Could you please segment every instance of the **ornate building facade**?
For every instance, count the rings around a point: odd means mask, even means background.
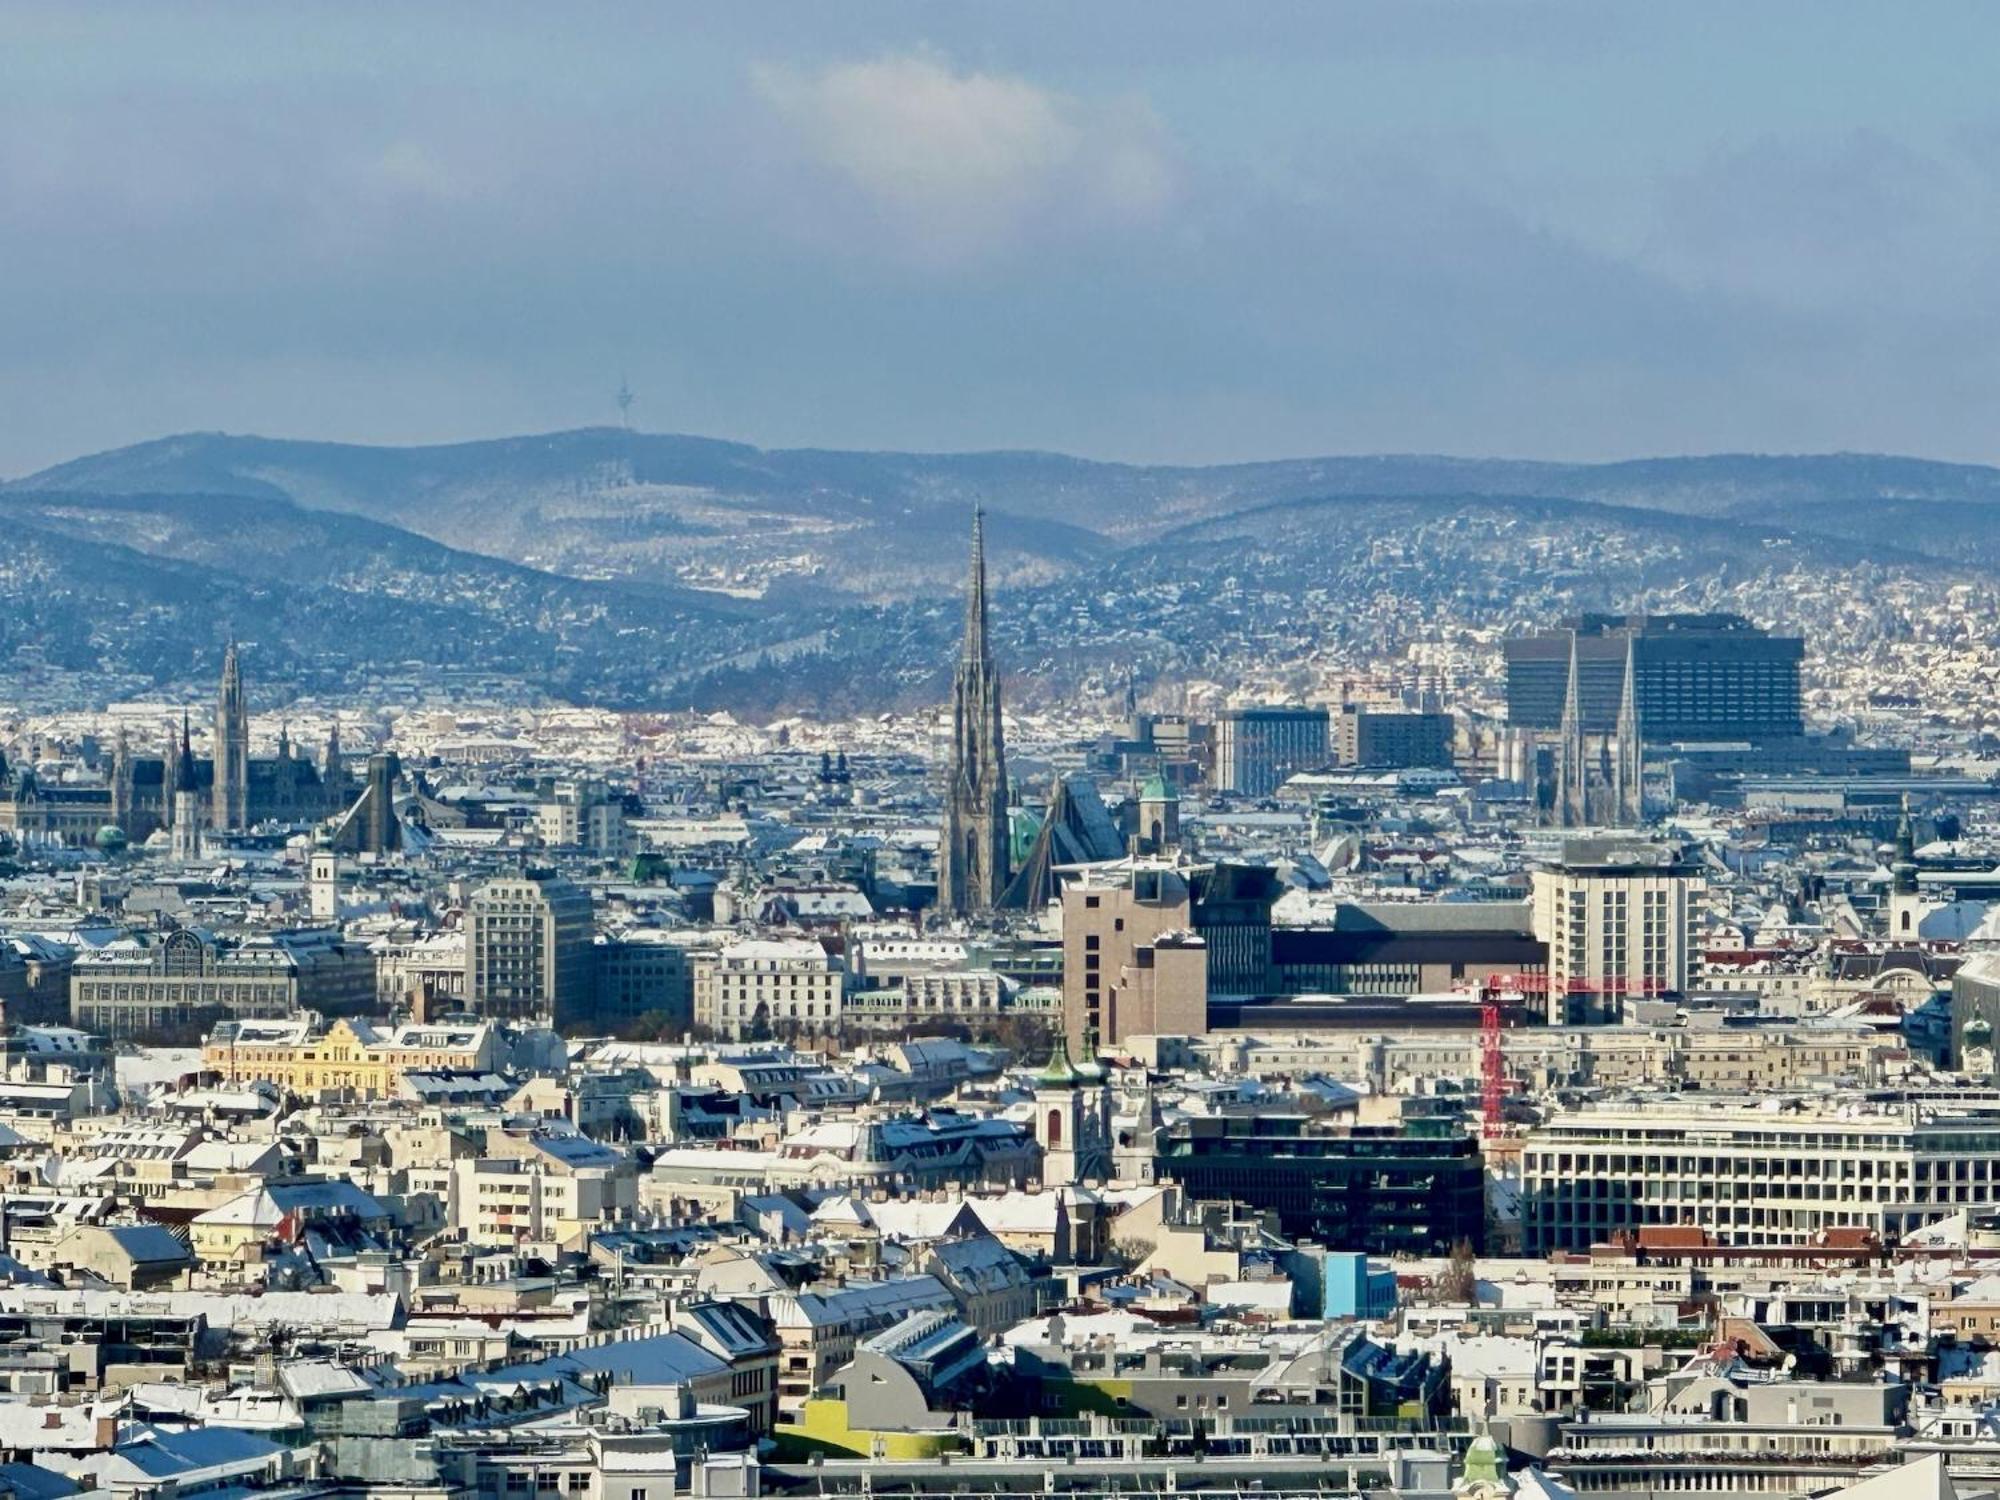
[[[11,769],[0,755],[0,829],[23,841],[83,845],[113,827],[134,845],[175,824],[185,755],[194,795],[186,804],[203,825],[228,831],[267,822],[290,824],[317,822],[344,809],[357,793],[341,758],[337,738],[329,737],[324,767],[317,767],[281,732],[275,757],[250,756],[247,706],[237,649],[232,642],[225,655],[217,706],[214,757],[194,758],[184,725],[168,727],[159,753],[135,753],[126,732],[120,729],[103,783],[94,785],[43,784],[31,766]]]

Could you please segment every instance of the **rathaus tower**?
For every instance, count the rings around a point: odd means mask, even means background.
[[[939,851],[939,907],[955,914],[970,914],[990,910],[999,903],[1009,878],[1008,792],[999,685],[987,637],[987,610],[982,511],[975,508],[964,639],[955,674],[953,694],[953,742]]]
[[[248,775],[249,741],[247,705],[244,695],[236,644],[232,638],[226,649],[217,704],[211,822],[219,830],[239,830],[248,826]]]

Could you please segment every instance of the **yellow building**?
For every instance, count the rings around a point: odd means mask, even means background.
[[[430,1071],[495,1071],[500,1063],[498,1031],[489,1023],[410,1024],[379,1032],[363,1021],[340,1019],[320,1031],[316,1020],[220,1022],[203,1046],[203,1068],[233,1083],[264,1080],[301,1097],[384,1098],[400,1096],[407,1073]]]

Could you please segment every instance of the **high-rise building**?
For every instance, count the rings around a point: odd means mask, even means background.
[[[1337,757],[1342,765],[1389,768],[1451,768],[1453,764],[1453,722],[1450,713],[1382,710],[1352,704],[1344,705],[1337,724]]]
[[[1294,774],[1321,769],[1330,759],[1330,712],[1324,707],[1288,706],[1260,706],[1224,710],[1215,726],[1215,784],[1218,790],[1246,796],[1269,796]]]
[[[1008,799],[999,681],[987,636],[987,606],[982,511],[975,510],[963,646],[954,676],[952,742],[938,859],[940,908],[960,915],[989,911],[999,904],[1008,885],[1010,865]]]
[[[1802,638],[1772,635],[1738,615],[1714,614],[1612,616],[1586,613],[1571,626],[1507,640],[1504,646],[1509,727],[1550,732],[1562,727],[1573,651],[1576,659],[1579,726],[1588,735],[1615,735],[1626,696],[1628,666],[1632,680],[1634,709],[1646,739],[1654,743],[1795,738],[1804,733],[1800,681],[1804,644]]]
[[[235,831],[248,825],[249,745],[248,718],[236,643],[232,639],[226,647],[216,710],[212,824],[220,831]]]
[[[1548,950],[1548,1021],[1554,1025],[1620,1020],[1627,1001],[1685,993],[1697,942],[1692,929],[1704,883],[1700,865],[1678,844],[1604,838],[1567,840],[1560,858],[1533,872],[1534,932]]]
[[[1223,863],[1199,866],[1139,862],[1090,871],[1062,888],[1064,1032],[1073,1051],[1087,1052],[1093,1042],[1115,1045],[1134,1035],[1197,1035],[1206,1032],[1210,998],[1269,995],[1273,981],[1271,908],[1281,890],[1274,872],[1265,867]]]
[[[1193,931],[1193,896],[1186,873],[1170,867],[1143,867],[1088,874],[1062,888],[1064,1027],[1068,1047],[1087,1053],[1095,1042],[1116,1046],[1132,1035],[1198,1035],[1207,1031],[1207,947]]]
[[[479,1016],[502,1020],[551,1019],[557,1027],[588,1019],[592,1012],[595,968],[593,909],[588,891],[551,873],[541,872],[494,880],[472,892],[466,911],[467,1007]]]

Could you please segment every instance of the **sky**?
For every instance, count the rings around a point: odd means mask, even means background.
[[[1095,457],[1179,462],[1401,450],[1581,460],[1712,451],[1868,450],[2000,462],[2000,89],[2000,8],[1990,4],[1349,2],[930,3],[120,5],[0,4],[0,476],[180,430],[387,443],[452,441],[614,422],[623,378],[636,426],[779,446],[1056,449]]]

